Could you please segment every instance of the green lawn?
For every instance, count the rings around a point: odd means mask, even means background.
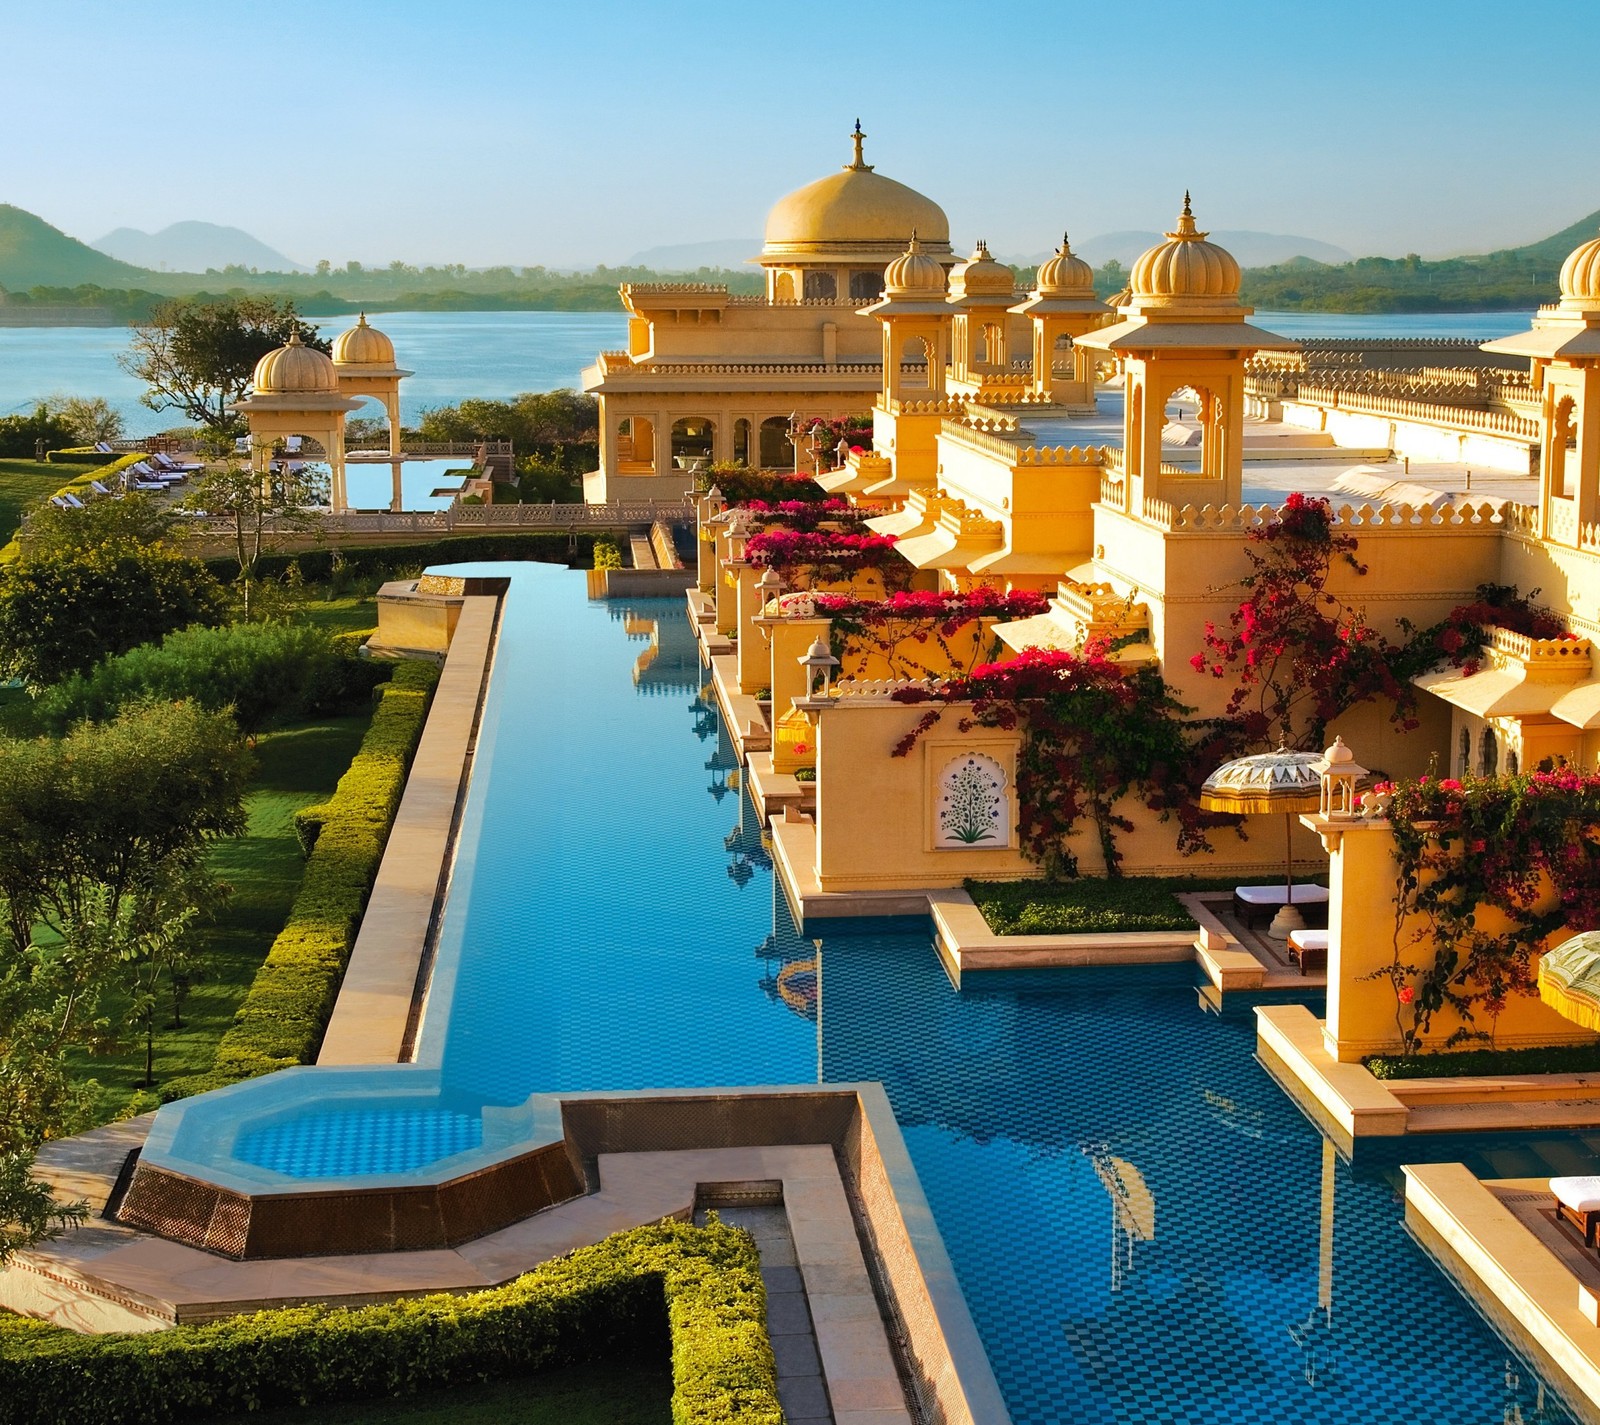
[[[42,464],[26,459],[0,459],[0,545],[8,542],[19,526],[26,511],[74,479],[99,467],[79,464]]]
[[[1197,924],[1175,897],[1180,893],[1199,891],[1230,891],[1236,885],[1281,883],[1282,876],[1250,875],[1227,878],[1130,876],[1114,879],[1092,878],[1056,882],[1034,881],[988,882],[969,880],[965,884],[991,930],[999,934],[1059,934],[1193,930]]]
[[[216,844],[210,860],[215,873],[234,889],[217,921],[204,931],[208,970],[183,1001],[181,1029],[170,1027],[169,1016],[159,1016],[154,1058],[157,1086],[171,1078],[209,1071],[217,1045],[285,919],[305,868],[292,823],[295,811],[327,798],[357,750],[370,718],[365,715],[300,724],[262,735],[256,749],[260,765],[247,802],[250,823],[245,837]],[[101,1085],[100,1117],[112,1118],[132,1100],[144,1075],[143,1040],[111,1058],[74,1054],[75,1065]]]
[[[372,629],[377,625],[377,608],[374,589],[332,597],[314,596],[308,590],[308,597],[296,603],[290,615],[292,622],[311,624],[335,635]]]
[[[671,1376],[668,1362],[664,1359],[645,1361],[618,1360],[549,1371],[536,1376],[432,1392],[403,1401],[327,1403],[298,1410],[260,1412],[219,1420],[216,1425],[365,1425],[671,1425]]]

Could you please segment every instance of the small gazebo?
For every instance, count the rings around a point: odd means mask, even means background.
[[[254,370],[251,395],[237,402],[234,409],[245,416],[250,430],[252,468],[264,483],[268,480],[276,442],[297,437],[317,443],[321,454],[302,448],[305,457],[325,459],[331,470],[331,504],[335,513],[346,509],[344,423],[347,414],[360,405],[357,399],[341,394],[339,380],[333,361],[325,354],[302,343],[298,333],[292,333],[288,343],[262,357]]]

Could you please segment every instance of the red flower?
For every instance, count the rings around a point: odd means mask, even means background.
[[[1415,1000],[1415,991],[1413,987],[1409,985],[1400,986],[1398,996],[1400,1003],[1409,1005]]]

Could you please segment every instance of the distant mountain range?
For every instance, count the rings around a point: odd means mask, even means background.
[[[241,229],[192,220],[176,222],[153,234],[130,228],[118,228],[89,245],[96,250],[120,261],[155,270],[196,273],[235,265],[265,271],[305,271],[309,270]]]
[[[633,254],[624,265],[648,267],[661,272],[692,272],[702,268],[740,268],[760,252],[764,241],[759,238],[735,238],[655,247]]]
[[[21,292],[35,286],[76,286],[89,284],[112,288],[132,288],[147,284],[148,275],[143,269],[107,256],[70,237],[33,214],[9,204],[0,204],[0,286]]]
[[[1217,230],[1209,233],[1209,239],[1228,250],[1244,268],[1279,265],[1300,256],[1331,265],[1353,261],[1352,254],[1334,245],[1308,237],[1243,230]],[[1097,269],[1113,259],[1130,268],[1141,254],[1164,240],[1163,235],[1153,231],[1123,230],[1073,242],[1073,251]],[[1047,251],[1012,260],[1021,265],[1037,265],[1053,254]]]

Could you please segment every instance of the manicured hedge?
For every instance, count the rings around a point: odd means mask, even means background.
[[[46,452],[46,463],[63,463],[104,466],[123,460],[128,453],[106,452],[97,450],[91,446],[51,450]],[[134,454],[133,459],[147,458],[142,454]]]
[[[589,564],[596,535],[586,531],[570,535],[565,532],[502,533],[461,536],[422,542],[376,546],[332,546],[295,553],[265,554],[257,564],[258,578],[280,578],[297,565],[302,580],[323,583],[336,569],[355,577],[385,576],[398,569],[452,563],[519,560],[539,562]],[[207,561],[214,575],[225,580],[237,577],[237,561],[228,557]]]
[[[1197,929],[1195,920],[1176,898],[1177,893],[1230,891],[1235,885],[1269,883],[1272,878],[1255,875],[1226,878],[1127,876],[1116,878],[1087,877],[1065,881],[966,881],[965,886],[993,932],[1003,935],[1178,931]]]
[[[0,1401],[7,1420],[89,1425],[175,1421],[342,1399],[376,1400],[595,1360],[671,1338],[674,1425],[782,1425],[757,1250],[749,1234],[714,1222],[704,1228],[666,1222],[625,1232],[537,1268],[503,1287],[462,1296],[436,1295],[350,1310],[316,1306],[268,1311],[209,1324],[134,1335],[82,1335],[58,1328],[0,1330]]]
[[[288,918],[218,1048],[211,1073],[170,1080],[161,1093],[167,1101],[292,1065],[313,1062],[331,1012],[420,734],[439,671],[430,664],[404,661],[380,691],[372,723],[355,758],[328,801],[298,814],[297,829],[310,853],[304,877]]]
[[[1389,1080],[1467,1076],[1495,1076],[1543,1074],[1589,1073],[1600,1069],[1600,1044],[1543,1046],[1514,1049],[1483,1049],[1439,1052],[1408,1056],[1370,1056],[1364,1062],[1376,1078]]]

